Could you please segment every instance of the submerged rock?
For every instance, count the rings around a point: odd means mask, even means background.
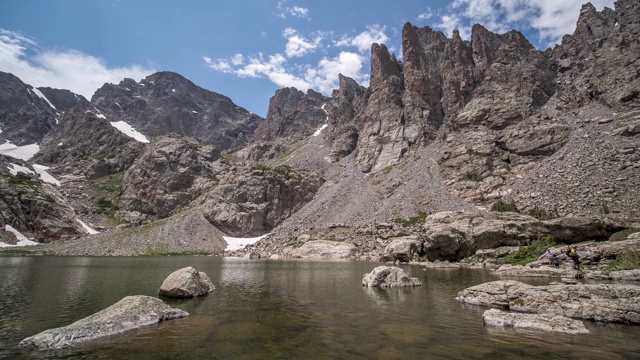
[[[396,267],[382,266],[378,266],[370,273],[368,273],[363,276],[362,285],[368,287],[379,287],[383,288],[398,287],[406,287],[421,286],[422,284],[418,278],[412,277],[405,271],[403,269]]]
[[[50,349],[67,347],[120,333],[165,321],[189,316],[188,312],[173,308],[158,299],[148,296],[139,295],[135,296],[127,296],[115,304],[101,311],[83,319],[77,321],[67,326],[48,330],[22,340],[19,345],[23,347],[33,347],[41,349]]]
[[[582,321],[574,320],[566,317],[549,314],[528,314],[507,312],[496,309],[491,309],[484,312],[483,319],[485,326],[509,328],[538,331],[559,333],[576,334],[584,334],[589,333]]]
[[[534,286],[516,281],[509,280],[507,281],[493,281],[468,288],[458,293],[456,300],[466,303],[477,305],[508,309],[512,311],[519,312],[564,316],[572,318],[604,322],[640,324],[640,286],[615,284],[587,284]]]
[[[182,298],[186,298],[202,296],[212,292],[215,288],[206,273],[202,272],[197,272],[193,267],[187,267],[178,270],[169,275],[162,284],[159,291],[159,295]]]

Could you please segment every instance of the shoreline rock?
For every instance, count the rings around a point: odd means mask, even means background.
[[[162,284],[159,291],[159,295],[177,298],[188,298],[202,296],[214,291],[215,287],[205,272],[198,272],[192,267],[186,267],[175,271],[166,278]]]
[[[390,288],[395,287],[408,287],[421,286],[422,284],[418,278],[412,277],[404,270],[398,267],[378,266],[371,272],[363,275],[362,285],[368,287]]]
[[[531,314],[507,312],[496,309],[491,309],[483,312],[483,319],[485,326],[491,327],[512,328],[519,330],[528,330],[557,333],[576,334],[588,334],[589,332],[582,321],[571,319],[567,317],[548,314]]]
[[[46,330],[30,337],[25,338],[19,343],[19,347],[33,347],[41,349],[51,349],[69,347],[82,343],[118,334],[165,321],[190,316],[187,312],[171,307],[160,300],[149,296],[138,295],[136,296],[128,296],[111,306],[90,316],[75,322],[67,326]]]

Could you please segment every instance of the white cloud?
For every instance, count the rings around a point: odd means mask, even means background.
[[[418,15],[419,16],[415,19],[418,21],[423,21],[429,19],[433,16],[433,12],[431,8],[429,7],[427,7],[427,11]]]
[[[291,28],[287,28],[283,31],[283,35],[287,41],[285,53],[286,53],[288,57],[299,57],[304,55],[316,49],[320,44],[322,37],[320,36],[316,37],[313,41],[308,41],[303,37],[295,30]]]
[[[101,59],[76,50],[67,50],[57,51],[47,50],[41,51],[35,41],[15,32],[0,29],[0,70],[12,73],[26,83],[38,87],[44,86],[71,90],[88,98],[92,96],[96,89],[107,83],[117,83],[126,78],[132,78],[138,81],[155,71],[138,65],[133,65],[122,67],[113,67],[108,65]]]
[[[368,76],[362,72],[362,70],[365,59],[362,55],[351,52],[341,52],[337,57],[330,59],[325,57],[321,60],[316,68],[311,68],[306,71],[305,80],[310,83],[312,88],[324,94],[328,94],[334,89],[338,88],[338,75],[340,74],[354,79],[362,84],[366,82]]]
[[[277,12],[276,15],[284,19],[288,16],[292,16],[300,18],[304,18],[309,19],[309,9],[307,8],[296,6],[291,7],[285,6],[287,0],[282,0],[277,2],[276,8]]]
[[[293,6],[295,7],[288,9],[290,14],[296,17],[307,18],[309,17],[309,10],[306,8]]]
[[[456,0],[449,6],[447,14],[441,16],[440,23],[435,26],[451,35],[453,29],[457,27],[461,30],[461,37],[468,39],[469,35],[466,30],[476,23],[480,23],[488,29],[494,32],[503,33],[515,28],[530,28],[538,32],[538,40],[548,46],[559,43],[563,35],[573,33],[580,9],[585,0]],[[593,0],[590,2],[600,10],[605,6],[612,7],[614,0]]]
[[[337,46],[353,46],[357,48],[360,52],[366,52],[370,50],[372,44],[375,43],[383,44],[389,41],[389,37],[385,33],[386,27],[376,24],[374,25],[367,26],[367,30],[353,37],[344,37],[340,40],[334,43]]]

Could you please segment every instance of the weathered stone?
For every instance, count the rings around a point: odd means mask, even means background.
[[[528,330],[557,333],[576,334],[585,334],[589,333],[582,321],[575,320],[562,316],[550,314],[528,314],[507,312],[496,309],[491,309],[483,312],[483,319],[485,326],[507,328],[513,328],[517,330]]]
[[[422,284],[418,278],[412,277],[404,270],[397,267],[379,266],[374,268],[372,272],[368,273],[363,276],[362,285],[368,287],[392,288],[393,287],[408,287],[421,286]]]
[[[284,251],[283,256],[290,258],[315,259],[335,260],[348,258],[353,255],[355,251],[355,247],[353,244],[326,240],[315,240],[313,241],[309,241],[297,248],[288,248]]]
[[[493,281],[468,288],[458,293],[457,300],[466,303],[477,305],[508,309],[517,312],[558,315],[572,318],[605,322],[640,324],[640,286],[609,284],[588,284],[564,285],[534,286],[511,280],[505,281]]]
[[[632,270],[624,270],[611,272],[609,275],[612,279],[622,281],[640,281],[640,269],[636,269]]]
[[[197,272],[193,267],[187,267],[178,270],[172,273],[165,279],[160,288],[159,295],[171,297],[186,298],[202,296],[212,292],[215,288],[206,273],[202,272]]]
[[[188,312],[173,308],[156,298],[140,295],[136,296],[127,296],[115,304],[99,312],[64,327],[47,330],[33,336],[26,338],[19,343],[21,347],[35,347],[41,349],[50,349],[74,346],[89,341],[126,332],[135,329],[165,321],[189,316]]]
[[[408,263],[413,260],[416,255],[422,252],[422,242],[418,240],[416,236],[408,236],[406,237],[396,238],[392,240],[390,244],[386,246],[385,251],[389,256],[390,259],[395,262],[396,260],[400,262]]]

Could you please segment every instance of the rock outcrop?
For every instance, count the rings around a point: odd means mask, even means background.
[[[501,311],[497,309],[491,309],[483,312],[483,319],[485,326],[491,327],[508,328],[512,328],[518,330],[537,331],[554,333],[577,334],[587,334],[590,332],[585,328],[584,322],[553,314],[527,314]]]
[[[413,287],[422,285],[421,281],[416,277],[412,277],[404,270],[397,267],[379,266],[374,268],[372,272],[368,273],[363,276],[362,285],[368,287],[392,288],[399,287]]]
[[[285,250],[283,255],[288,258],[311,259],[334,260],[351,258],[355,251],[353,244],[327,240],[315,240],[306,242],[299,247],[289,248]]]
[[[170,274],[163,282],[159,291],[159,295],[178,298],[189,298],[202,296],[213,292],[215,288],[207,274],[203,272],[198,272],[192,267],[185,267]]]
[[[124,333],[128,331],[155,324],[160,322],[190,316],[187,312],[173,308],[156,298],[139,295],[137,296],[127,296],[115,304],[99,312],[64,327],[47,330],[33,336],[26,338],[20,342],[20,347],[34,347],[40,349],[54,349],[75,346],[93,340]]]
[[[631,285],[592,284],[562,285],[534,286],[515,281],[508,280],[490,282],[468,288],[458,293],[457,300],[464,303],[506,309],[517,312],[558,315],[576,319],[590,320],[602,322],[640,324],[640,287]]]

